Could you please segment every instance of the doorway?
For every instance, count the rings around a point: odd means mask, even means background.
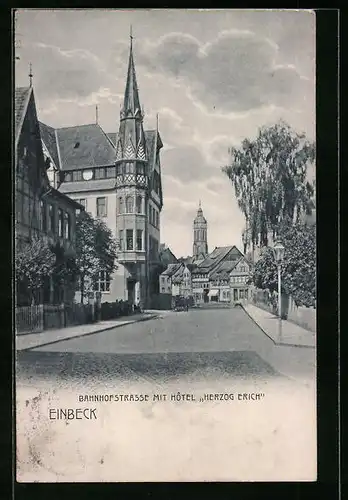
[[[234,289],[233,292],[233,299],[235,302],[238,301],[238,289]]]
[[[136,281],[133,279],[128,279],[127,282],[128,301],[128,302],[133,305],[135,302],[135,285]]]
[[[205,303],[209,302],[209,298],[208,295],[209,291],[208,289],[204,289],[203,296],[204,303]]]

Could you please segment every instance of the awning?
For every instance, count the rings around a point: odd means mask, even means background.
[[[208,296],[209,297],[217,296],[219,294],[219,290],[217,289],[213,289],[209,291]]]

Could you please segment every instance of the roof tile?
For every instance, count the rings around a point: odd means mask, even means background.
[[[31,87],[16,87],[15,90],[15,136],[17,137],[19,133],[19,128],[22,121],[23,116],[26,111],[26,106],[29,94]]]
[[[115,188],[116,183],[115,179],[101,179],[99,180],[84,181],[68,182],[64,182],[60,185],[59,190],[60,192],[65,193],[83,192],[92,191],[107,190],[111,190]]]

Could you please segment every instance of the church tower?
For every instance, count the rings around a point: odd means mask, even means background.
[[[207,221],[203,215],[203,211],[201,207],[201,202],[199,202],[199,207],[195,218],[193,224],[193,258],[196,259],[200,256],[206,257],[208,253],[207,234]]]
[[[159,136],[158,130],[145,132],[143,126],[143,112],[141,108],[138,89],[133,54],[133,38],[131,33],[127,77],[123,103],[120,112],[120,123],[116,141],[116,193],[117,197],[116,216],[116,228],[119,244],[118,261],[127,269],[127,297],[131,303],[141,301],[146,307],[149,297],[149,277],[153,262],[156,258],[154,248],[158,250],[160,237],[160,213],[163,205],[159,151],[163,145]],[[147,142],[147,137],[151,137],[151,149]]]

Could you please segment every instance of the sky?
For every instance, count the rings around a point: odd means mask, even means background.
[[[272,125],[282,118],[298,132],[304,132],[310,140],[315,140],[315,15],[312,11],[270,10],[166,10],[162,9],[112,10],[47,10],[21,9],[16,12],[16,53],[15,86],[29,85],[29,63],[32,63],[33,84],[39,120],[53,127],[73,126],[95,122],[95,108],[98,104],[98,122],[106,133],[118,131],[120,106],[123,99],[128,61],[130,25],[132,26],[134,55],[140,99],[145,111],[144,129],[154,129],[158,112],[160,133],[164,146],[161,153],[161,161],[164,204],[161,217],[161,242],[167,244],[178,257],[192,254],[193,222],[200,200],[208,225],[208,246],[210,252],[217,246],[236,245],[242,250],[241,233],[245,223],[236,201],[232,184],[220,168],[229,162],[228,147],[239,145],[244,138],[254,138],[261,126]]]

